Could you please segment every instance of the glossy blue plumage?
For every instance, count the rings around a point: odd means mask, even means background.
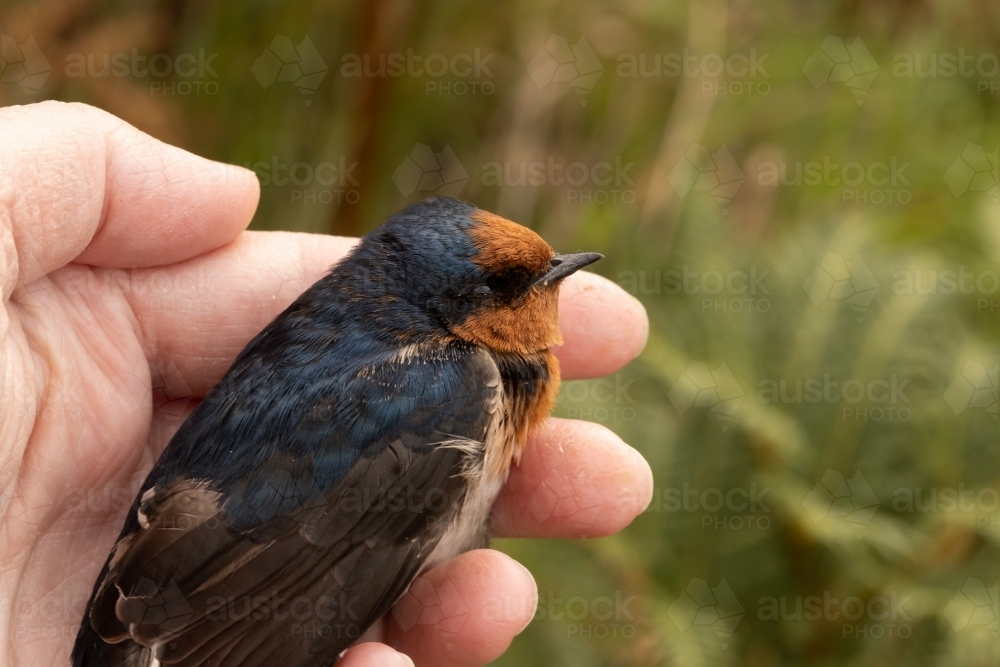
[[[324,667],[392,606],[425,564],[486,543],[485,520],[511,458],[513,433],[524,429],[537,396],[554,378],[542,349],[523,355],[490,349],[455,335],[455,327],[494,308],[508,308],[552,272],[568,273],[541,238],[529,253],[533,264],[485,269],[472,233],[478,209],[459,201],[436,199],[406,208],[364,238],[354,251],[294,302],[247,345],[222,380],[184,422],[150,472],[128,514],[119,539],[96,583],[73,653],[74,667],[150,667],[154,656],[162,663],[184,667]],[[326,626],[315,616],[295,625],[272,611],[276,599],[298,599],[331,607],[337,622]],[[270,612],[254,614],[252,624],[221,612],[233,598],[255,606],[263,599]],[[490,446],[504,452],[488,476],[486,461]]]

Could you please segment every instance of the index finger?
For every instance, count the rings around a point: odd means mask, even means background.
[[[11,294],[14,281],[28,283],[72,261],[96,266],[125,268],[160,265],[192,257],[230,242],[248,225],[256,207],[259,191],[256,177],[248,170],[207,160],[154,139],[108,113],[83,104],[43,103],[0,109],[0,134],[5,138],[0,157],[0,238],[15,250],[0,273],[4,298]]]
[[[353,247],[354,239],[310,234],[281,232],[246,232],[237,241],[215,251],[172,266],[136,270],[129,281],[120,281],[130,293],[126,295],[140,325],[138,330],[155,375],[163,379],[166,395],[203,397],[219,381],[247,342]],[[560,325],[566,343],[555,350],[564,379],[592,377],[614,372],[635,357],[645,345],[648,325],[644,307],[612,281],[582,271],[568,278],[560,291]],[[183,299],[151,298],[144,285],[186,285],[196,283],[183,293]]]

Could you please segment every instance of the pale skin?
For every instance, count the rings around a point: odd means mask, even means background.
[[[351,248],[352,239],[302,234],[246,232],[259,198],[258,179],[244,169],[212,162],[157,141],[108,114],[83,105],[41,104],[0,109],[0,486],[0,664],[9,667],[66,666],[90,589],[119,531],[135,490],[184,417],[222,376],[243,346],[268,322]],[[532,618],[537,600],[536,583],[525,568],[497,550],[476,550],[425,573],[402,600],[343,657],[341,667],[437,666],[456,667],[483,665],[497,658]],[[551,419],[533,433],[520,465],[515,467],[494,509],[492,533],[499,537],[592,538],[616,533],[645,508],[652,494],[652,474],[642,457],[607,429],[592,423]],[[566,343],[556,350],[565,380],[600,376],[620,369],[643,348],[648,325],[642,306],[611,282],[583,272],[569,279],[560,293],[560,324]]]

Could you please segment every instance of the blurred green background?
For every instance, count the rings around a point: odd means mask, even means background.
[[[539,613],[497,665],[548,666],[1000,665],[1000,536],[997,371],[1000,354],[1000,194],[998,190],[1000,6],[982,0],[566,2],[139,2],[80,0],[6,1],[0,11],[3,44],[2,105],[56,98],[96,104],[167,142],[257,171],[263,191],[253,228],[359,235],[405,204],[438,193],[459,197],[533,227],[560,250],[598,250],[608,257],[594,268],[632,292],[648,308],[653,328],[644,355],[613,378],[564,384],[556,414],[599,421],[637,447],[653,465],[657,491],[649,510],[618,537],[581,542],[498,541],[534,573],[541,593]]]

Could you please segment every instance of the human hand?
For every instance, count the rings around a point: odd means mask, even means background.
[[[10,667],[65,666],[92,587],[142,480],[177,428],[252,337],[351,248],[351,239],[302,234],[245,232],[258,202],[259,185],[251,171],[211,162],[160,142],[90,106],[43,103],[0,110],[0,296],[0,637],[0,664]],[[343,667],[408,664],[441,666],[481,665],[496,659],[532,618],[538,593],[529,572],[499,551],[469,552],[422,575],[398,604],[338,663]],[[601,426],[551,418],[534,435],[493,510],[495,536],[593,538],[619,531],[647,506],[652,492],[652,474],[642,457]],[[597,376],[619,369],[643,348],[647,323],[641,305],[607,280],[583,272],[568,280],[561,292],[561,324],[567,344],[557,351],[566,379]],[[504,599],[504,617],[482,613],[487,604]]]

